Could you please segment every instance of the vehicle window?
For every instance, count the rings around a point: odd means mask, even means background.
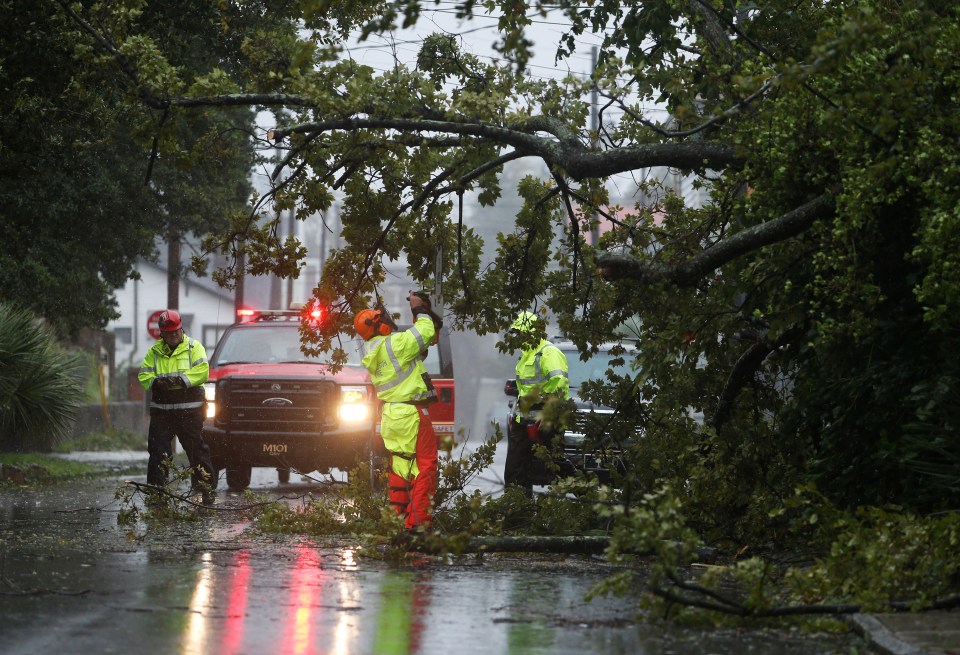
[[[577,388],[587,380],[596,379],[606,380],[606,372],[610,365],[610,360],[618,358],[607,352],[598,352],[586,361],[581,361],[579,352],[575,350],[562,350],[567,358],[570,384],[571,388]],[[612,367],[618,375],[631,375],[629,352],[619,357],[625,362],[618,366]]]
[[[221,366],[233,363],[261,363],[284,362],[327,363],[326,356],[310,357],[301,352],[300,347],[299,330],[294,326],[263,326],[255,328],[244,328],[227,331],[221,339],[211,363],[215,366]],[[350,337],[344,336],[342,345],[348,356],[347,364],[357,366],[361,364],[362,355],[355,341]]]
[[[428,374],[433,377],[440,377],[440,361],[439,350],[435,347],[428,348],[428,353],[424,363],[425,368]]]

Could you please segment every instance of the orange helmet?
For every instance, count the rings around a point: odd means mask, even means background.
[[[170,332],[178,330],[182,327],[182,323],[181,318],[178,312],[174,310],[166,310],[159,315],[158,322],[158,327],[161,332]]]
[[[354,320],[354,326],[356,333],[366,341],[379,334],[385,336],[390,334],[392,330],[389,325],[382,321],[382,314],[380,310],[364,309],[357,313]]]

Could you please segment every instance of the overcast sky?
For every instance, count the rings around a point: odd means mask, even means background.
[[[471,20],[456,19],[454,0],[443,1],[436,5],[430,0],[426,0],[420,19],[414,28],[385,35],[377,34],[362,42],[354,40],[348,43],[343,55],[381,72],[389,71],[397,60],[413,68],[424,37],[436,31],[458,36],[462,49],[481,58],[502,61],[502,57],[492,48],[498,37],[497,18],[477,9]],[[578,37],[575,55],[555,63],[556,47],[568,24],[559,11],[554,10],[545,17],[534,15],[526,36],[533,41],[533,58],[528,67],[528,74],[535,77],[559,79],[568,75],[589,76],[592,65],[592,47],[601,45],[602,36],[588,33]],[[488,244],[493,245],[496,232],[505,228],[517,209],[512,182],[528,172],[546,176],[545,166],[537,160],[525,159],[511,165],[505,175],[504,194],[496,209],[482,208],[465,197],[464,223],[478,231]],[[328,232],[325,241],[319,220],[296,225],[298,235],[311,252],[309,266],[314,269],[319,263],[320,242],[329,247],[336,245],[336,235]],[[614,202],[632,204],[637,182],[632,175],[623,175],[612,179],[608,185]],[[268,187],[266,175],[273,169],[255,172],[254,183],[262,194]],[[272,127],[273,115],[263,114],[261,124],[264,128]],[[298,296],[313,287],[298,281]],[[619,113],[608,110],[605,115],[618,119]],[[331,219],[331,228],[336,229],[335,221]],[[316,278],[315,272],[304,277]]]
[[[401,31],[388,35],[374,35],[364,42],[352,42],[347,54],[356,60],[378,70],[387,71],[392,65],[395,53],[401,61],[414,63],[423,37],[436,31],[459,36],[463,49],[479,57],[491,60],[502,60],[492,47],[499,37],[496,17],[477,9],[470,20],[456,19],[454,7],[455,1],[439,2],[438,8],[423,10],[419,22],[413,29]],[[591,68],[591,46],[599,45],[601,40],[597,35],[585,34],[578,41],[578,53],[558,64],[554,62],[556,47],[567,23],[559,11],[553,11],[545,18],[535,16],[527,34],[535,44],[533,61],[529,64],[529,74],[534,77],[558,79],[570,73],[587,77]]]

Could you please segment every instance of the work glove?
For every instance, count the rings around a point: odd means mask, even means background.
[[[151,387],[151,391],[158,392],[168,390],[172,387],[172,380],[168,378],[162,377],[155,378]]]
[[[416,318],[416,310],[421,307],[425,309],[429,312],[431,309],[431,304],[429,298],[425,293],[410,291],[407,299],[410,303],[410,307],[414,314],[414,318]]]
[[[432,304],[429,298],[425,292],[414,292],[412,290],[406,299],[411,302],[411,309],[416,320],[418,307],[424,309],[434,325],[435,331],[438,333],[443,326],[443,322],[441,318],[432,308]],[[414,297],[420,302],[413,301]]]

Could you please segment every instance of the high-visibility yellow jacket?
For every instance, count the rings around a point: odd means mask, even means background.
[[[204,347],[200,342],[184,335],[183,339],[172,351],[162,339],[154,343],[144,357],[138,376],[141,385],[146,389],[150,389],[157,377],[165,377],[173,380],[173,384],[169,389],[155,390],[151,395],[151,408],[167,410],[174,409],[191,409],[204,407],[205,399],[203,384],[208,381],[209,365]]]
[[[421,410],[414,405],[425,405],[436,399],[436,392],[429,383],[423,363],[423,356],[432,340],[436,329],[431,319],[425,314],[420,314],[411,328],[385,336],[378,335],[367,341],[367,353],[361,361],[371,376],[371,381],[384,405],[381,418],[381,436],[388,451],[392,454],[391,463],[393,472],[407,480],[415,479],[419,474],[419,467],[416,460],[417,437],[421,420]]]
[[[523,350],[516,366],[516,380],[519,398],[522,399],[535,390],[542,394],[551,394],[556,395],[563,399],[569,399],[569,386],[568,365],[566,357],[561,350],[544,338],[534,348]]]
[[[426,372],[422,358],[437,331],[432,321],[426,314],[420,314],[411,328],[385,336],[375,336],[367,342],[367,353],[361,362],[369,372],[379,399],[388,403],[425,403],[435,399],[435,393],[428,384],[424,376]]]

